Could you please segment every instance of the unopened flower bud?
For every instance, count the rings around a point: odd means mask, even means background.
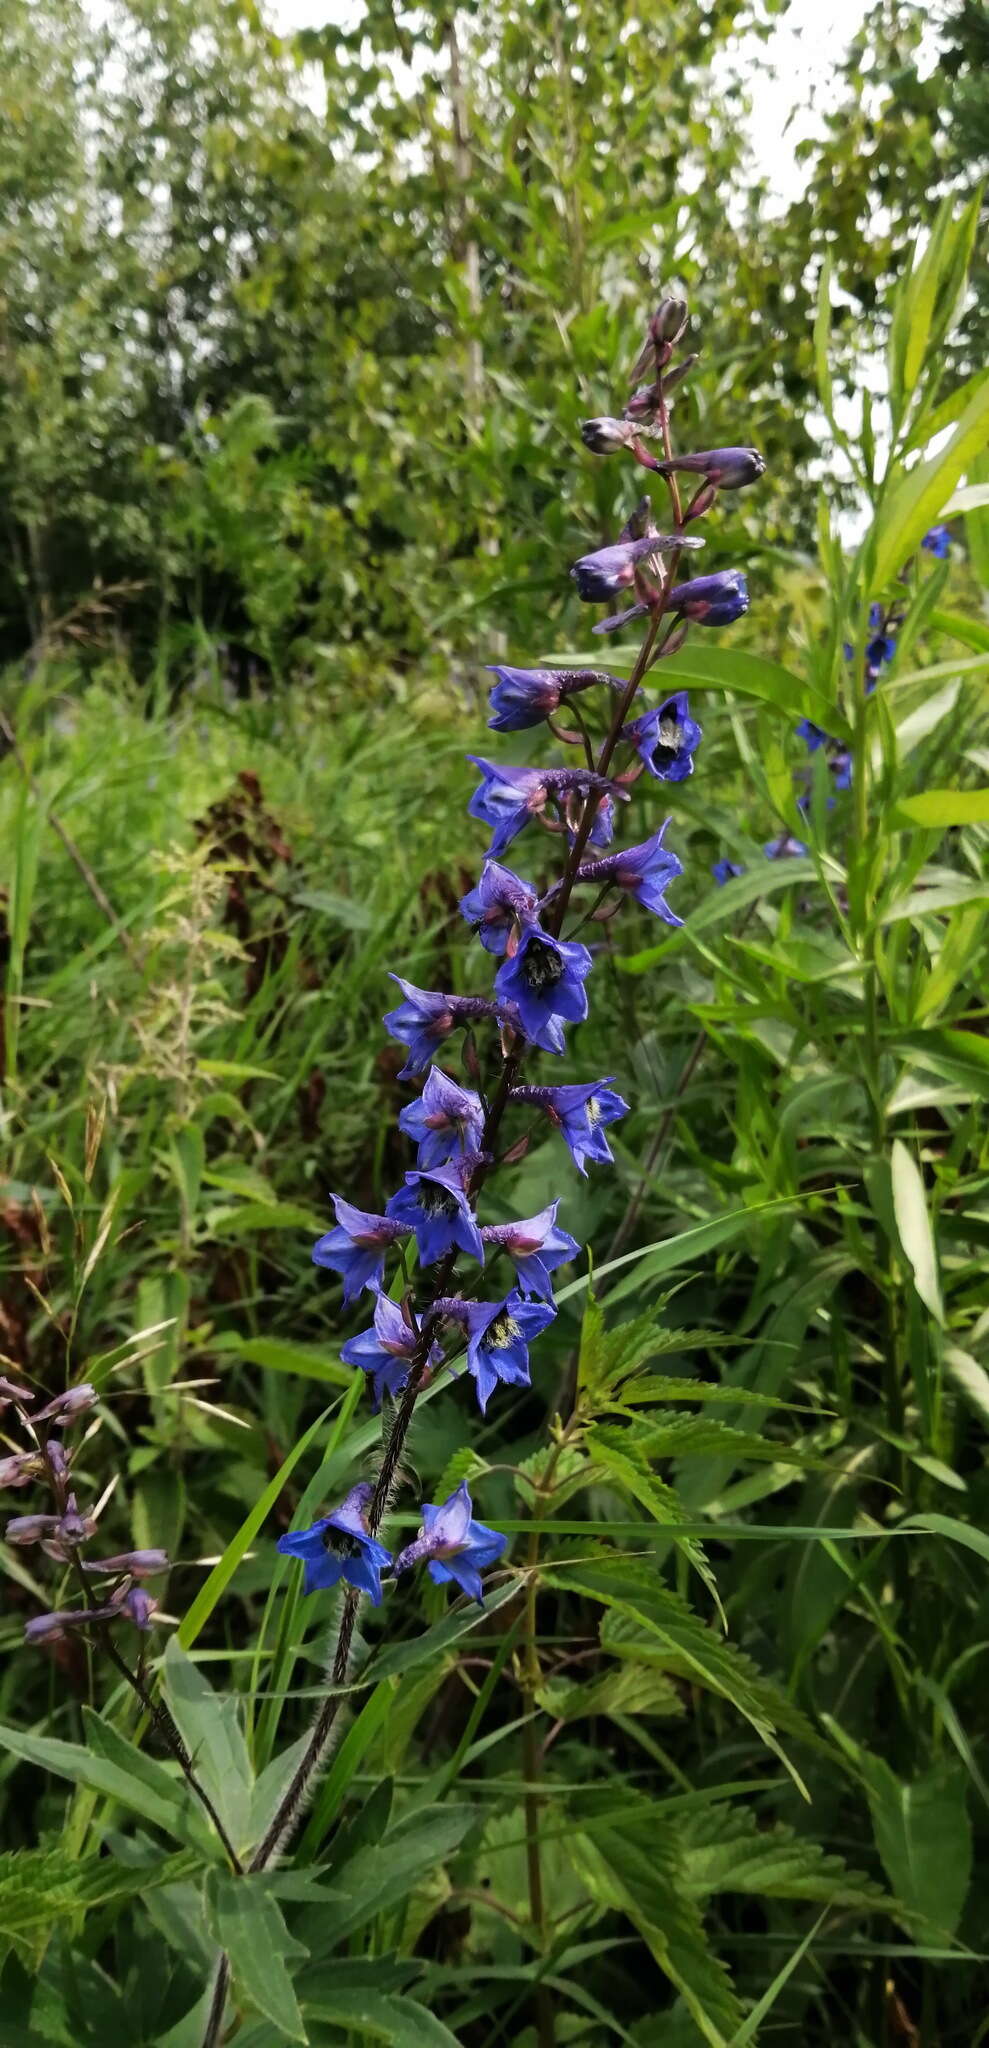
[[[650,323],[650,335],[655,342],[673,344],[679,340],[687,324],[689,314],[689,310],[686,302],[670,296],[662,300]]]
[[[656,416],[662,397],[662,387],[656,382],[639,386],[632,394],[625,408],[625,416],[628,421],[641,424],[651,422]]]
[[[26,1453],[0,1459],[0,1489],[6,1488],[13,1490],[24,1488],[39,1475],[41,1468],[40,1459],[36,1453]]]
[[[84,1561],[83,1568],[87,1573],[98,1576],[125,1573],[138,1579],[166,1572],[171,1568],[168,1554],[160,1548],[117,1554],[102,1560]]]
[[[63,1427],[77,1416],[95,1405],[97,1397],[95,1389],[89,1383],[81,1383],[56,1397],[33,1417],[34,1421],[53,1420],[57,1427]]]
[[[35,1398],[31,1391],[23,1386],[0,1375],[0,1410],[10,1402],[14,1402],[23,1408],[29,1407]]]
[[[12,1519],[6,1526],[4,1538],[7,1543],[19,1547],[28,1547],[48,1536],[57,1530],[60,1518],[53,1515],[36,1514]]]
[[[126,1593],[120,1605],[120,1611],[125,1614],[138,1629],[145,1630],[150,1627],[158,1604],[157,1600],[140,1587],[133,1586]]]
[[[674,587],[669,596],[669,608],[691,621],[716,626],[731,623],[748,610],[749,600],[745,576],[740,570],[729,570],[694,579]]]
[[[765,461],[756,449],[732,447],[699,452],[694,454],[678,456],[663,465],[664,473],[680,472],[703,475],[708,483],[720,489],[739,489],[755,483],[765,472]]]
[[[598,455],[605,455],[620,451],[629,445],[634,430],[630,421],[623,421],[609,417],[600,417],[581,422],[581,438],[590,451]]]

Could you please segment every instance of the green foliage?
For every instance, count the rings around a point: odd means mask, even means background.
[[[740,143],[706,66],[737,14],[688,8],[667,45],[598,10],[484,8],[467,21],[381,8],[302,44],[330,86],[325,124],[300,101],[288,54],[245,7],[129,0],[121,82],[81,13],[8,7],[14,125],[3,141],[5,340],[0,448],[13,524],[5,590],[8,647],[37,646],[3,701],[19,743],[2,764],[0,823],[13,848],[6,922],[0,1362],[50,1391],[87,1377],[102,1393],[79,1462],[110,1549],[166,1543],[174,1561],[141,1683],[169,1709],[234,1857],[120,1672],[69,1643],[25,1651],[20,1624],[54,1596],[47,1562],[7,1545],[0,1783],[9,1853],[0,1860],[3,2042],[201,2048],[219,1946],[233,1966],[228,2019],[245,2048],[297,2041],[492,2048],[535,2040],[547,1991],[560,2044],[880,2041],[892,2013],[932,2042],[977,2038],[984,1925],[987,1333],[985,1311],[986,702],[984,377],[966,358],[982,300],[959,302],[977,208],[944,206],[892,298],[902,220],[863,243],[849,167],[867,112],[824,142],[815,179],[839,303],[823,280],[815,335],[799,319],[817,240],[729,216]],[[684,927],[663,937],[631,907],[599,958],[580,1071],[613,1074],[632,1110],[611,1133],[618,1171],[579,1182],[542,1130],[497,1183],[509,1214],[554,1197],[595,1263],[564,1281],[531,1393],[463,1429],[470,1406],[443,1375],[422,1396],[388,1540],[465,1477],[512,1545],[480,1609],[408,1579],[363,1624],[338,1740],[291,1852],[265,1875],[235,1871],[269,1828],[323,1696],[329,1601],[306,1601],[273,1539],[341,1497],[381,1441],[338,1347],[360,1322],[308,1257],[332,1187],[377,1210],[400,1174],[398,1058],[379,1033],[393,967],[432,987],[475,987],[456,906],[479,852],[461,801],[477,717],[448,679],[494,628],[548,647],[568,547],[611,526],[620,480],[604,465],[559,489],[578,412],[598,409],[657,269],[682,272],[713,340],[683,423],[728,437],[722,394],[745,369],[754,439],[773,405],[786,483],[764,528],[745,646],[686,645],[671,671],[703,699],[705,775],[669,789]],[[789,497],[813,377],[860,498],[852,550],[824,498],[813,561],[806,503]],[[870,697],[859,687],[871,605],[888,593],[904,613],[895,659]],[[806,715],[853,743],[854,786],[836,799],[793,728]],[[485,203],[457,185],[447,94],[460,56]],[[868,325],[870,403],[851,436],[846,405],[849,285]],[[106,594],[55,631],[98,576],[148,579],[107,621]],[[914,91],[879,124],[887,138],[922,132],[931,101]],[[949,516],[950,563],[915,554],[924,527]],[[725,851],[748,871],[719,890],[706,876]],[[800,832],[806,856],[764,860],[781,832]],[[960,121],[968,58],[953,76],[951,123]]]

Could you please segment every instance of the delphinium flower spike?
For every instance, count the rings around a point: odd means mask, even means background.
[[[386,1029],[408,1049],[400,1081],[426,1076],[419,1098],[403,1107],[398,1122],[419,1155],[376,1216],[335,1196],[336,1220],[316,1254],[342,1271],[349,1298],[364,1286],[376,1291],[373,1324],[343,1344],[340,1357],[368,1374],[375,1399],[386,1406],[381,1457],[373,1478],[360,1481],[340,1508],[280,1546],[302,1558],[313,1584],[344,1583],[323,1699],[299,1763],[251,1864],[265,1870],[288,1839],[326,1751],[350,1665],[361,1585],[377,1600],[386,1554],[378,1536],[396,1487],[418,1397],[440,1365],[466,1365],[482,1412],[491,1399],[525,1401],[538,1367],[538,1341],[555,1320],[554,1274],[581,1249],[558,1220],[565,1192],[534,1216],[492,1222],[483,1215],[486,1186],[501,1157],[520,1158],[540,1122],[580,1173],[613,1159],[606,1133],[629,1109],[609,1077],[547,1084],[530,1071],[542,1054],[566,1057],[569,1033],[586,1017],[592,953],[575,932],[630,898],[671,926],[681,921],[666,899],[683,866],[653,818],[621,844],[624,807],[658,781],[676,784],[695,771],[702,736],[684,691],[659,688],[654,705],[641,700],[651,670],[696,628],[713,629],[738,620],[750,603],[745,577],[734,567],[679,581],[682,568],[705,543],[694,530],[721,490],[745,489],[764,472],[762,456],[745,446],[678,452],[671,444],[669,394],[698,360],[686,351],[688,306],[672,293],[655,308],[621,419],[605,413],[582,429],[587,447],[658,471],[670,515],[656,522],[649,497],[640,498],[617,537],[594,535],[569,572],[582,603],[623,607],[592,629],[611,632],[642,621],[640,647],[623,678],[591,670],[495,665],[490,724],[506,736],[548,723],[548,740],[582,747],[582,765],[516,763],[469,754],[479,777],[466,809],[490,831],[476,884],[462,896],[459,909],[489,959],[486,989],[467,996],[423,988],[395,973],[403,1000],[385,1016]],[[505,1551],[504,1539],[476,1522],[464,1484],[442,1504],[426,1504],[421,1534],[394,1559],[396,1576],[424,1559],[435,1579],[453,1579],[470,1597],[481,1597],[481,1572]],[[386,1226],[415,1235],[418,1271],[391,1270]],[[536,884],[505,865],[505,854],[525,830],[527,876],[536,876],[557,849],[556,874]],[[553,715],[580,695],[579,732],[559,729]],[[223,2017],[225,1978],[220,1972],[208,2040],[215,2043]],[[700,488],[684,507],[678,478],[696,476]],[[455,1065],[458,1027],[466,1026],[463,1076]],[[572,897],[596,889],[590,912]],[[503,1145],[506,1120],[521,1131]],[[340,1539],[356,1546],[341,1561]]]

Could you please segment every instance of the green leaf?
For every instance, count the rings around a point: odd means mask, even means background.
[[[897,1526],[905,1533],[925,1532],[942,1536],[971,1550],[985,1562],[989,1563],[989,1534],[979,1527],[974,1527],[959,1520],[936,1512],[926,1512],[910,1516]]]
[[[86,1785],[185,1843],[194,1838],[183,1785],[173,1780],[163,1766],[143,1754],[92,1715],[89,1721],[90,1733],[100,1742],[101,1752],[56,1738],[36,1735],[0,1724],[0,1745],[15,1756],[77,1784]]]
[[[780,1824],[767,1827],[755,1812],[740,1805],[711,1804],[697,1807],[677,1823],[683,1853],[684,1883],[699,1900],[716,1893],[740,1893],[758,1896],[809,1900],[869,1912],[889,1903],[871,1878],[849,1871],[840,1857],[826,1852],[816,1841]]]
[[[930,622],[932,629],[946,634],[957,639],[975,652],[989,652],[989,625],[976,618],[935,610],[931,616]]]
[[[946,447],[908,472],[882,509],[876,545],[875,564],[875,591],[883,589],[920,545],[925,533],[935,522],[974,457],[982,453],[989,430],[989,379],[974,392]]]
[[[898,798],[893,805],[890,822],[893,830],[914,826],[941,831],[964,825],[989,822],[989,786],[973,789],[929,789],[910,796]]]
[[[331,1385],[350,1386],[354,1371],[315,1347],[275,1338],[242,1338],[234,1332],[226,1332],[210,1340],[209,1349],[215,1353],[234,1355],[246,1363]]]
[[[109,1856],[97,1855],[78,1858],[62,1846],[52,1849],[23,1849],[0,1856],[0,1953],[5,1941],[19,1953],[28,1968],[36,1969],[52,1931],[60,1920],[98,1910],[157,1888],[183,1881],[202,1866],[199,1855],[188,1851],[142,1863],[139,1868],[127,1868]]]
[[[393,2048],[458,2048],[456,2037],[420,2003],[406,1996],[341,1985],[334,1971],[307,1981],[304,1995],[306,2016],[347,2029],[364,2043],[383,2042]]]
[[[936,1253],[923,1178],[912,1154],[901,1140],[895,1139],[891,1148],[890,1161],[893,1205],[899,1239],[905,1256],[911,1268],[917,1292],[931,1314],[940,1324],[944,1321]]]
[[[235,1698],[218,1696],[175,1636],[169,1638],[163,1662],[163,1682],[166,1701],[193,1762],[194,1768],[236,1848],[246,1847],[248,1839],[253,1775]]]
[[[601,1911],[623,1913],[639,1933],[659,1967],[680,1992],[709,2048],[725,2048],[743,2017],[726,1969],[709,1950],[699,1910],[685,1891],[678,1834],[657,1808],[642,1800],[639,1815],[631,1804],[620,1828],[595,1822],[593,1831],[583,1832],[576,1820],[565,1842],[576,1872]]]
[[[918,1916],[932,1932],[955,1934],[967,1899],[972,1857],[971,1829],[967,1811],[965,1770],[955,1762],[941,1762],[913,1781],[900,1780],[885,1761],[854,1742],[846,1732],[826,1717],[840,1743],[861,1774],[869,1802],[878,1852],[896,1897],[910,1916]]]
[[[663,687],[737,693],[769,704],[795,723],[805,716],[839,737],[851,738],[851,728],[835,703],[773,660],[744,650],[730,649],[697,639],[663,662]]]
[[[808,857],[796,856],[785,860],[761,859],[752,870],[720,887],[714,886],[688,916],[682,934],[672,933],[667,941],[629,956],[617,955],[614,964],[625,973],[643,974],[660,962],[668,961],[671,947],[683,943],[690,937],[734,921],[738,913],[763,898],[793,887],[820,883],[815,863]]]
[[[743,1235],[771,1212],[779,1213],[797,1205],[787,1197],[779,1200],[729,1212],[605,1264],[596,1270],[595,1278],[599,1280],[623,1267],[632,1266],[636,1269],[609,1291],[609,1301],[613,1303],[637,1292],[644,1282],[652,1281],[693,1262],[707,1252]],[[587,1285],[587,1276],[582,1276],[556,1292],[556,1302],[561,1304]]]
[[[306,2042],[307,2036],[287,1963],[306,1956],[307,1950],[288,1933],[279,1905],[267,1887],[265,1876],[234,1876],[227,1871],[213,1870],[207,1876],[205,1902],[210,1928],[221,1950],[227,1954],[236,1988],[247,2002],[275,2025],[288,2040]]]
[[[248,1549],[278,1499],[291,1472],[324,1426],[330,1411],[326,1409],[318,1416],[298,1441],[247,1516],[208,1576],[179,1627],[178,1639],[183,1649],[190,1649],[205,1626]]]

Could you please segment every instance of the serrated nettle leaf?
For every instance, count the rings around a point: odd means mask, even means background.
[[[246,2002],[279,2029],[287,2040],[304,2042],[308,2039],[292,1979],[308,1952],[304,1945],[289,1935],[280,1909],[264,1877],[238,1876],[217,1869],[208,1874],[205,1891],[205,1905],[210,1926],[222,1952],[227,1955],[236,1989]]]
[[[777,1823],[767,1828],[750,1808],[712,1804],[697,1808],[676,1822],[683,1860],[684,1883],[691,1893],[700,1898],[719,1892],[738,1892],[767,1897],[808,1899],[849,1909],[874,1911],[889,1903],[882,1891],[871,1879],[848,1869],[841,1858],[824,1850],[816,1841]]]

